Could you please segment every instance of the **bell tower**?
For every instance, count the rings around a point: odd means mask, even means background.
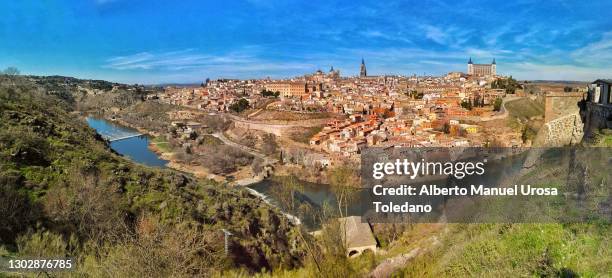
[[[361,62],[360,69],[360,77],[365,77],[367,76],[367,72],[365,64],[363,57]]]

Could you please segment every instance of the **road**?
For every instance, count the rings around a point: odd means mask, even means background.
[[[278,120],[272,121],[264,121],[250,120],[228,113],[229,118],[235,121],[253,125],[257,125],[264,126],[272,128],[278,128],[280,129],[298,127],[314,127],[319,126],[326,123],[330,118],[322,118],[306,120],[290,120],[282,121]]]
[[[489,117],[480,117],[479,121],[490,121],[495,120],[502,119],[506,118],[509,114],[505,106],[507,104],[506,103],[521,99],[525,97],[509,96],[508,96],[503,99],[502,105],[500,110],[501,114],[496,115]]]
[[[220,132],[210,134],[214,137],[217,138],[227,145],[232,146],[249,153],[254,156],[260,158],[264,160],[264,165],[270,165],[275,164],[279,162],[278,159],[267,156],[265,154],[261,153],[258,151],[249,147],[239,144],[227,138],[224,134]]]

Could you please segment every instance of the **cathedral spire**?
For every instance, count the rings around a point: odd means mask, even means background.
[[[364,59],[363,58],[362,56],[362,60],[360,68],[360,77],[365,77],[367,76],[367,72]]]
[[[468,63],[469,64],[473,64],[471,57],[470,56]]]

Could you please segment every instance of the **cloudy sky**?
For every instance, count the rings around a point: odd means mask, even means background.
[[[529,0],[507,1],[422,1],[250,0],[190,0],[172,1],[150,0],[61,0],[15,1],[0,2],[0,68],[16,66],[25,74],[62,75],[135,83],[199,82],[206,78],[233,78],[290,77],[333,66],[345,75],[357,75],[361,58],[365,59],[370,74],[441,74],[451,71],[464,71],[469,57],[478,63],[487,63],[496,58],[499,73],[522,79],[589,80],[612,77],[612,1]]]

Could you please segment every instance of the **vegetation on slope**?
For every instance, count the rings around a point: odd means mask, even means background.
[[[383,251],[373,254],[368,254],[343,262],[340,254],[328,253],[326,259],[342,266],[345,272],[341,273],[335,268],[323,268],[323,273],[329,275],[348,275],[367,276],[374,273],[404,277],[565,277],[603,277],[612,272],[610,209],[612,203],[609,170],[610,150],[580,146],[566,156],[555,155],[555,151],[546,154],[534,169],[517,177],[517,184],[531,184],[538,187],[544,184],[562,189],[562,194],[554,201],[541,206],[537,198],[529,198],[528,203],[519,203],[509,198],[512,206],[525,207],[537,215],[550,215],[539,219],[549,219],[540,223],[414,224],[397,224],[387,223],[374,225],[374,231]],[[309,263],[304,268],[273,274],[285,277],[307,277],[317,272],[317,265]],[[482,212],[495,214],[495,205]],[[324,234],[320,237],[323,241],[334,235]]]
[[[521,132],[523,141],[534,139],[544,122],[544,105],[543,100],[538,99],[534,100],[527,98],[520,99],[511,101],[505,104],[505,108],[507,109],[509,114],[508,121],[508,125]]]
[[[593,131],[592,138],[589,138],[589,141],[591,141],[593,146],[598,147],[603,147],[612,148],[612,130],[608,129],[603,129],[599,130]]]
[[[237,267],[253,270],[294,267],[300,264],[303,253],[301,241],[297,237],[298,230],[277,210],[243,190],[232,189],[206,181],[199,181],[177,172],[147,168],[133,163],[113,153],[102,139],[74,114],[69,113],[71,103],[27,79],[18,77],[0,77],[0,254],[13,257],[36,256],[71,256],[77,259],[77,273],[99,276],[183,276],[206,275],[224,268]],[[225,256],[221,228],[232,232],[230,253]]]
[[[406,276],[432,277],[437,276],[604,276],[611,272],[610,224],[595,222],[584,224],[447,224],[431,232],[431,225],[375,225],[375,233],[385,252],[366,254],[356,259],[347,259],[337,224],[332,220],[342,208],[322,208],[321,222],[327,222],[317,243],[310,241],[305,233],[290,224],[278,211],[242,190],[232,189],[206,181],[198,181],[174,171],[152,169],[135,164],[113,153],[105,142],[73,114],[69,113],[75,93],[71,89],[50,91],[46,86],[16,77],[0,77],[0,256],[18,257],[31,256],[71,256],[78,260],[75,276],[122,276],[151,277],[228,275],[251,276],[253,271],[271,270],[273,276],[296,277],[342,277],[365,276],[384,260],[420,248],[424,251],[404,264],[397,272]],[[230,254],[225,256],[221,228],[232,232]],[[339,173],[331,179],[341,185],[346,183],[347,175]],[[299,185],[285,187],[290,195],[296,195]],[[603,179],[594,175],[590,184],[598,185]],[[347,195],[348,189],[337,188],[336,192]],[[295,205],[292,199],[287,199],[288,204]]]
[[[431,252],[412,261],[400,272],[409,277],[511,277],[537,276],[542,277],[594,277],[610,273],[611,258],[609,226],[579,224],[449,224],[446,232],[442,234],[440,247]]]
[[[408,276],[445,277],[483,276],[487,277],[528,276],[551,277],[602,277],[612,273],[612,236],[610,220],[611,189],[609,185],[611,174],[608,170],[611,150],[581,146],[576,148],[569,161],[567,157],[549,156],[559,150],[554,150],[544,155],[549,157],[540,160],[533,170],[519,177],[517,183],[538,186],[544,185],[558,187],[562,193],[557,199],[542,206],[536,204],[537,197],[530,198],[528,203],[516,206],[529,206],[531,211],[540,215],[549,215],[553,218],[544,223],[523,223],[517,224],[507,223],[485,224],[447,224],[447,230],[440,234],[441,244],[430,253],[409,264],[402,272]]]
[[[514,79],[513,79],[511,75],[509,78],[503,79],[498,79],[494,81],[491,85],[491,88],[496,89],[504,89],[506,93],[510,94],[514,94],[515,93],[517,89],[522,89],[522,86]]]

